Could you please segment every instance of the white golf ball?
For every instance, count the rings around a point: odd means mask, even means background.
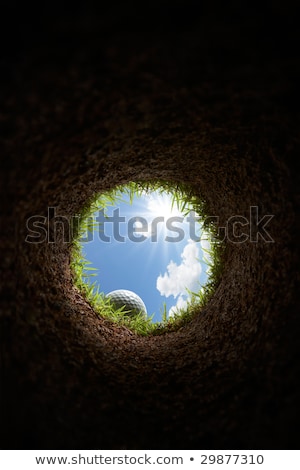
[[[137,294],[133,292],[128,290],[121,289],[119,290],[112,291],[105,296],[109,298],[114,308],[118,309],[124,306],[124,311],[126,315],[131,316],[135,316],[139,314],[139,313],[143,313],[146,318],[147,312],[145,304],[142,300]]]

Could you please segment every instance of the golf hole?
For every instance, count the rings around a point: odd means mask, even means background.
[[[177,327],[194,316],[207,303],[219,281],[220,273],[220,243],[216,237],[214,227],[205,216],[205,203],[193,195],[190,188],[165,182],[145,183],[132,182],[95,196],[84,209],[79,218],[78,229],[73,244],[71,265],[75,285],[101,317],[105,317],[122,324],[140,334],[160,333]]]

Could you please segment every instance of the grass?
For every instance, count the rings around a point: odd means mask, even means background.
[[[184,184],[161,181],[153,182],[132,182],[116,187],[112,190],[96,196],[83,208],[73,227],[73,237],[71,255],[71,267],[74,284],[81,293],[99,315],[112,321],[127,327],[139,335],[160,334],[177,329],[193,318],[196,313],[205,306],[213,294],[221,279],[223,252],[224,246],[217,237],[217,229],[212,221],[208,218],[205,203],[194,195],[192,189]],[[152,323],[152,317],[144,318],[143,313],[131,318],[123,308],[115,310],[111,303],[100,290],[100,286],[92,280],[96,270],[84,257],[81,248],[80,239],[89,232],[93,231],[98,226],[91,216],[100,209],[106,210],[109,206],[114,206],[124,199],[120,195],[120,191],[129,197],[131,204],[134,196],[140,196],[150,192],[157,191],[162,194],[167,193],[172,197],[172,205],[176,204],[184,215],[188,214],[191,208],[196,212],[203,222],[202,227],[209,236],[210,248],[206,261],[209,267],[209,273],[208,282],[197,292],[189,292],[191,297],[187,307],[183,309],[178,309],[172,317],[168,318],[166,306],[164,303],[161,311],[163,320],[159,323]]]

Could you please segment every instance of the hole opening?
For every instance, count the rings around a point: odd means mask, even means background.
[[[101,194],[97,193],[84,207],[76,219],[77,225],[73,230],[75,234],[72,245],[71,266],[75,286],[100,316],[130,328],[134,332],[142,335],[159,334],[176,329],[194,317],[208,302],[220,281],[222,269],[222,255],[223,245],[218,236],[214,221],[208,216],[205,202],[195,193],[193,188],[185,184],[162,181],[130,182],[116,187]],[[156,302],[160,295],[161,301],[156,310],[152,301]],[[122,281],[119,270],[124,274]]]

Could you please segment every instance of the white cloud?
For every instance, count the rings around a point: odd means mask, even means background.
[[[167,272],[162,276],[161,274],[157,279],[156,286],[161,295],[168,297],[172,294],[175,298],[179,295],[187,295],[186,289],[193,290],[197,289],[198,284],[201,271],[201,265],[198,259],[199,257],[199,249],[195,242],[189,239],[181,254],[182,263],[178,265],[173,261],[171,260],[167,267]]]
[[[187,244],[184,248],[181,254],[182,262],[178,265],[173,261],[171,260],[167,267],[167,271],[162,275],[158,276],[156,286],[162,296],[168,297],[172,294],[175,299],[178,297],[176,305],[170,309],[169,314],[173,315],[176,308],[184,308],[186,305],[189,298],[187,290],[196,291],[199,289],[199,280],[202,269],[199,260],[199,248],[195,242],[189,239]]]

